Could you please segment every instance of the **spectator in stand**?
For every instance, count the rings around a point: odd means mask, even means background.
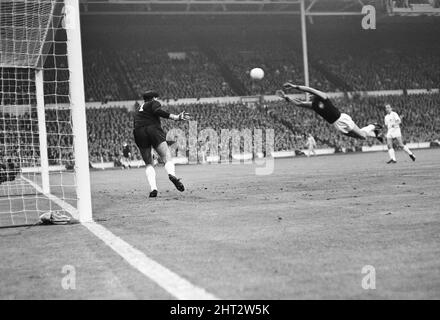
[[[286,150],[299,150],[303,148],[304,142],[302,136],[309,132],[315,137],[317,148],[347,148],[352,150],[372,145],[373,141],[359,141],[337,134],[330,125],[326,125],[313,113],[302,112],[287,105],[283,101],[267,102],[261,107],[251,108],[242,103],[212,104],[203,103],[186,105],[185,110],[193,115],[199,130],[210,128],[214,129],[220,138],[221,129],[275,129],[275,151]],[[341,111],[356,114],[354,121],[362,123],[374,122],[383,119],[382,105],[389,102],[403,118],[406,143],[432,141],[440,137],[440,93],[402,96],[368,97],[336,98],[335,103],[341,107]],[[127,108],[115,107],[106,108],[88,108],[86,111],[90,162],[110,162],[120,158],[120,145],[132,138],[132,113]],[[0,153],[6,157],[20,159],[22,167],[36,164],[38,158],[35,154],[38,150],[38,128],[35,123],[37,117],[35,112],[19,115],[1,114],[0,129]],[[73,158],[73,141],[69,110],[48,109],[46,115],[49,161],[51,165],[65,164]],[[178,128],[188,133],[188,124],[172,123]],[[170,106],[166,108],[171,112],[177,112],[182,106]],[[133,159],[141,159],[136,147],[132,152]],[[169,132],[172,127],[170,122],[164,122],[164,129]],[[186,146],[181,146],[180,150],[186,150]],[[17,128],[21,130],[17,136]]]
[[[121,162],[124,169],[127,168],[131,169],[131,156],[132,158],[131,150],[130,146],[125,142],[123,143],[122,153],[122,157]]]

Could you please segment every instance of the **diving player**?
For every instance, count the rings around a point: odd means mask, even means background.
[[[407,146],[403,144],[400,126],[401,120],[398,114],[392,110],[391,104],[385,104],[386,114],[384,121],[387,128],[387,136],[386,134],[388,151],[390,159],[387,163],[389,164],[397,162],[395,156],[395,152],[393,148],[393,139],[397,140],[399,146],[403,148],[403,149],[409,156],[414,162],[416,159],[415,155],[412,152]]]
[[[299,107],[310,109],[314,111],[331,124],[339,131],[345,135],[355,138],[364,140],[370,137],[377,138],[380,142],[384,142],[381,133],[381,126],[378,124],[371,124],[361,128],[357,126],[349,115],[340,112],[333,104],[326,93],[320,91],[306,86],[295,85],[288,82],[283,85],[284,90],[292,88],[304,92],[309,93],[313,95],[311,102],[305,101],[301,101],[297,99],[288,97],[283,90],[278,90],[277,95],[289,102],[294,104]]]
[[[172,160],[170,151],[166,141],[166,135],[161,126],[161,122],[160,118],[170,119],[177,121],[190,120],[189,113],[183,112],[177,115],[168,113],[161,108],[161,104],[157,99],[160,95],[154,91],[148,91],[143,94],[144,103],[134,113],[134,129],[133,131],[135,142],[139,149],[142,157],[146,165],[146,176],[151,189],[149,197],[157,197],[156,173],[153,165],[153,161],[151,149],[154,148],[165,164],[165,169],[171,182],[175,185],[176,189],[182,192],[184,191],[184,186],[180,180],[175,175],[175,166]]]

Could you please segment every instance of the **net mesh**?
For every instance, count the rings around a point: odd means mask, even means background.
[[[0,30],[0,41],[1,49],[0,54],[1,66],[33,67],[37,66],[50,24],[53,17],[53,12],[57,1],[49,0],[32,1],[18,0],[2,0],[0,3],[0,15],[1,19]]]
[[[0,100],[1,104],[0,111],[0,227],[36,223],[40,214],[47,211],[65,210],[42,193],[40,138],[37,102],[37,72],[43,72],[44,119],[47,136],[47,151],[50,170],[49,178],[50,192],[65,202],[76,206],[72,123],[69,94],[69,72],[67,56],[67,40],[66,33],[62,26],[64,1],[54,0],[1,0],[0,5]]]

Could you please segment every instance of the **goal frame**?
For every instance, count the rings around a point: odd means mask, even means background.
[[[53,201],[55,201],[65,209],[75,218],[84,223],[93,221],[92,213],[88,146],[83,71],[79,9],[79,1],[75,0],[64,0],[64,6],[63,10],[64,16],[63,22],[67,38],[67,58],[69,69],[69,89],[73,142],[73,147],[75,163],[74,173],[76,181],[76,189],[77,205],[76,209],[66,203],[59,201],[51,194],[49,174],[49,162],[47,148],[48,147],[47,138],[45,112],[44,89],[44,71],[42,62],[35,70],[36,103],[37,111],[40,156],[41,192],[47,197]]]
[[[87,132],[85,99],[83,73],[82,48],[81,41],[79,0],[65,0],[65,26],[67,37],[67,53],[69,69],[69,86],[72,121],[73,140],[75,159],[75,167],[77,202],[77,211],[80,222],[92,222],[92,216],[91,194],[90,181],[88,146]]]

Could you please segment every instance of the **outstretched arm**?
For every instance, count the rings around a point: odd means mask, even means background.
[[[170,113],[169,118],[176,121],[186,121],[191,119],[191,118],[190,114],[184,111],[177,115],[173,114],[171,114]]]
[[[156,115],[161,117],[164,118],[168,118],[176,121],[189,120],[191,118],[189,113],[187,113],[184,111],[179,114],[172,114],[166,111],[165,111],[161,108],[161,104],[158,102],[153,105],[153,111]]]
[[[276,93],[277,95],[287,101],[287,102],[295,104],[298,107],[306,108],[311,109],[312,107],[312,103],[310,102],[302,101],[298,99],[289,97],[281,90],[277,90]]]
[[[298,85],[295,85],[289,82],[286,82],[283,86],[284,89],[288,89],[291,88],[299,90],[305,92],[313,94],[319,97],[324,100],[328,98],[328,95],[325,93],[316,89],[310,87]]]

